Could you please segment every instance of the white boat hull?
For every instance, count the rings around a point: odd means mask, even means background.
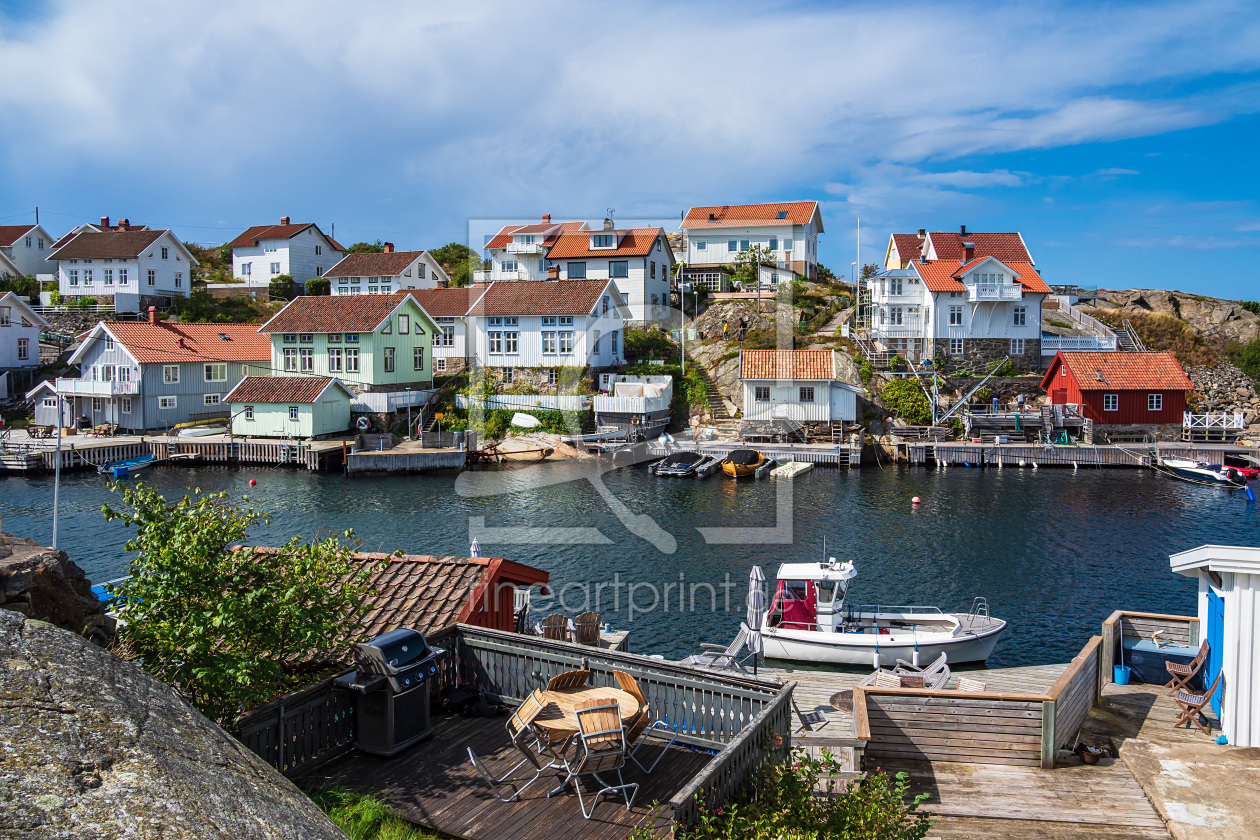
[[[897,632],[883,635],[871,633],[843,633],[770,627],[763,630],[764,657],[770,658],[824,664],[870,667],[893,667],[899,658],[914,663],[916,647],[919,665],[927,665],[944,651],[950,665],[974,662],[984,663],[991,654],[1007,622],[997,618],[987,621],[981,619],[976,623],[974,631],[962,629],[957,634]],[[968,626],[968,615],[953,614],[953,618]]]

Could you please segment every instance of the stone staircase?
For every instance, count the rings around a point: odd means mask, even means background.
[[[739,420],[732,416],[727,409],[719,388],[702,365],[693,362],[696,370],[706,385],[706,397],[710,413],[713,419],[712,424],[717,430],[720,438],[733,440],[738,438],[739,426]]]

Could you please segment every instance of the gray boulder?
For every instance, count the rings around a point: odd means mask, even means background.
[[[310,838],[345,838],[333,823],[294,785],[186,703],[174,690],[129,663],[72,633],[8,610],[0,610],[0,838],[105,838]]]
[[[28,539],[0,533],[0,608],[16,611],[30,618],[45,621],[79,634],[100,636],[106,623],[105,609],[91,591],[92,585],[81,568],[63,551],[42,546]]]

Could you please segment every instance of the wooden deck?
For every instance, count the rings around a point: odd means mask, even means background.
[[[512,837],[524,840],[622,840],[640,826],[655,826],[664,836],[670,836],[671,814],[667,802],[713,757],[707,752],[671,746],[671,756],[662,759],[651,777],[630,762],[623,774],[626,781],[641,783],[630,811],[611,794],[603,798],[590,820],[583,820],[576,795],[569,791],[548,799],[547,794],[564,778],[560,771],[549,771],[527,789],[519,801],[505,803],[494,797],[468,760],[467,749],[471,746],[496,776],[504,773],[521,758],[509,744],[503,718],[446,717],[435,721],[436,736],[392,758],[379,758],[355,752],[334,761],[313,774],[296,780],[302,787],[335,784],[381,797],[394,812],[413,822],[468,840]],[[654,758],[655,744],[647,745],[642,755]],[[582,780],[584,792],[592,790],[590,778]],[[528,779],[523,767],[517,777]]]

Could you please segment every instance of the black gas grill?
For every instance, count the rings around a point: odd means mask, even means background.
[[[355,663],[357,670],[338,679],[336,683],[363,695],[358,704],[356,746],[363,751],[380,755],[392,755],[431,734],[430,717],[430,687],[436,680],[439,658],[445,650],[428,646],[423,634],[413,629],[400,628],[355,646]]]

